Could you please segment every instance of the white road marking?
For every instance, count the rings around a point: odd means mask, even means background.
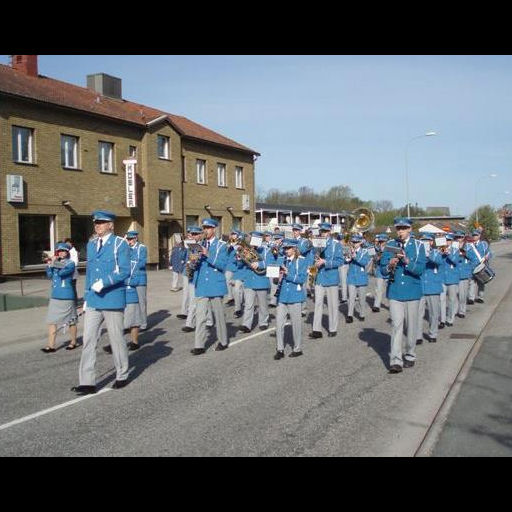
[[[236,341],[232,342],[229,343],[229,347],[233,346],[243,341],[268,333],[276,330],[275,326],[274,328],[269,328],[260,332],[259,332]]]
[[[24,417],[2,425],[0,425],[0,430],[4,430],[11,427],[39,417],[57,410],[61,409],[79,402],[99,395],[105,392],[113,390],[110,388],[104,388],[96,393],[82,396],[75,399],[58,405],[38,412]]]

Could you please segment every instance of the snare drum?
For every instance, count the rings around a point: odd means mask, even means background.
[[[495,276],[495,272],[488,266],[487,266],[485,262],[481,262],[473,271],[473,277],[481,284],[485,284],[492,280]]]

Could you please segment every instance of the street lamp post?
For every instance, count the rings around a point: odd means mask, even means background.
[[[407,214],[408,217],[410,217],[409,192],[408,173],[408,149],[411,142],[418,139],[425,137],[438,135],[433,130],[419,136],[414,137],[407,142],[405,153],[405,170],[406,192]]]
[[[492,174],[481,176],[481,177],[477,179],[475,186],[475,207],[476,215],[475,213],[476,218],[476,222],[477,226],[476,226],[477,228],[479,224],[478,207],[477,197],[478,189],[478,184],[482,179],[489,178],[494,178],[498,175],[494,173],[490,173]]]

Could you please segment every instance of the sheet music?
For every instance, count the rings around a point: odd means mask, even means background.
[[[277,278],[279,277],[279,273],[280,267],[277,265],[268,265],[266,269],[266,277],[273,278]]]

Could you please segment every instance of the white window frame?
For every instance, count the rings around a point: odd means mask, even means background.
[[[172,194],[170,190],[165,190],[159,189],[159,206],[160,212],[161,214],[165,214],[172,213]],[[166,193],[165,204],[165,209],[162,210],[160,207],[161,197],[162,193]]]
[[[226,168],[226,164],[222,163],[217,163],[218,179],[218,186],[221,187],[227,187],[227,183],[226,176],[227,175]]]
[[[79,168],[78,159],[78,151],[79,137],[65,134],[61,134],[61,164],[63,168],[77,169]],[[73,149],[73,155],[74,165],[68,161],[68,144],[74,142]],[[64,149],[64,162],[62,162],[62,152]]]
[[[242,189],[244,188],[243,171],[243,167],[239,166],[235,166],[235,187],[238,189]]]
[[[206,160],[200,159],[196,159],[196,175],[197,183],[200,184],[206,184]],[[202,169],[202,181],[200,178],[200,169]],[[201,165],[202,162],[202,167]]]
[[[34,162],[33,153],[33,147],[34,129],[26,127],[18,126],[13,126],[13,158],[15,162],[20,163],[26,163],[30,164]],[[28,149],[27,147],[28,160],[23,160],[22,157],[23,153],[22,148],[22,131],[28,131]]]
[[[158,158],[168,160],[170,160],[170,137],[163,135],[158,134],[160,135],[157,135],[157,152]],[[160,154],[160,148],[163,147],[163,154]],[[163,146],[161,146],[160,141],[163,140]]]
[[[104,141],[99,141],[99,167],[100,172],[105,173],[114,173],[114,144],[110,142]],[[108,161],[107,159],[108,168],[104,168],[105,159],[104,156],[104,150],[109,148]]]

